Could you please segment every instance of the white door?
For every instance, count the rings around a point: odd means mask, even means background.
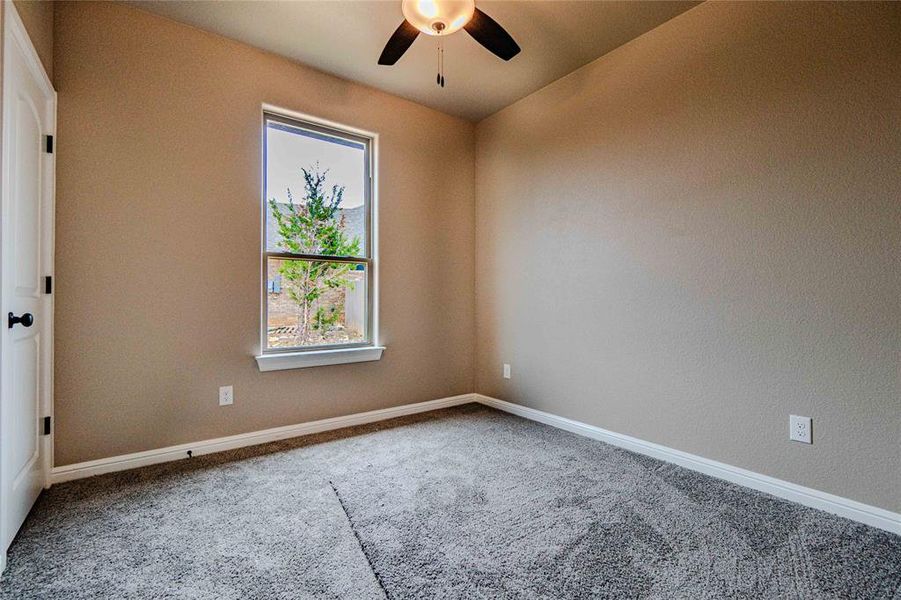
[[[0,227],[0,294],[2,298],[0,333],[0,482],[3,488],[0,503],[0,553],[3,557],[41,490],[48,483],[50,436],[44,436],[44,418],[50,415],[52,374],[50,370],[52,330],[52,298],[45,286],[52,264],[53,183],[54,167],[47,136],[55,132],[55,95],[11,2],[7,3],[4,23],[2,153],[2,223]]]

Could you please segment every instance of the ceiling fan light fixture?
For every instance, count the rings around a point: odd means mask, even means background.
[[[475,10],[475,0],[402,0],[402,11],[406,20],[420,31],[426,34],[436,36],[443,36],[456,32],[465,26],[473,17]]]

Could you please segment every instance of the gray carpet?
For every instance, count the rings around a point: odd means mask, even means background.
[[[469,406],[58,485],[42,495],[9,553],[9,566],[0,585],[0,598],[864,598],[901,599],[901,537],[716,480],[690,471],[476,405]]]

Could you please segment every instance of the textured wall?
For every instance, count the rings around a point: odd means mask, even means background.
[[[57,4],[55,68],[59,97],[56,259],[56,465],[471,392],[473,385],[474,128],[471,124],[378,91],[326,75],[275,56],[122,5],[78,2]],[[379,133],[381,337],[387,348],[382,361],[260,374],[252,356],[258,351],[260,308],[260,249],[261,106],[265,102]],[[218,407],[218,385],[235,385],[235,406]]]
[[[897,4],[710,3],[693,9],[480,123],[477,128],[477,391],[896,511],[901,509],[901,269],[898,264],[901,229],[901,6]],[[789,413],[813,416],[814,445],[788,441]],[[501,362],[513,363],[513,379],[501,379]]]
[[[20,17],[44,67],[49,77],[53,82],[54,10],[54,0],[13,0],[14,5]]]

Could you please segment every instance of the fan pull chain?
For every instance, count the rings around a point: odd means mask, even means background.
[[[436,84],[443,88],[445,87],[444,68],[444,56],[443,43],[440,37],[438,39],[438,73],[436,77]]]

